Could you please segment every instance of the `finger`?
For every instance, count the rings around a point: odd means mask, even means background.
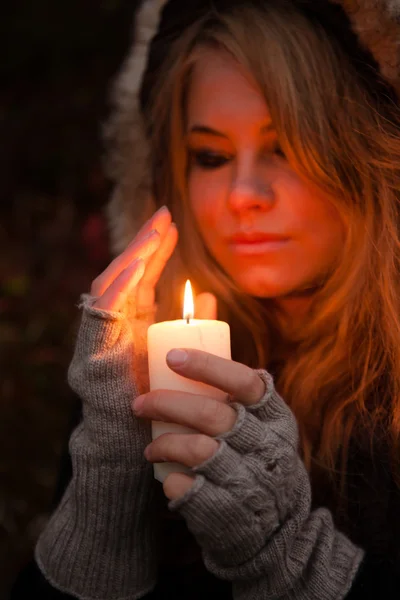
[[[121,272],[139,256],[147,261],[157,248],[167,233],[171,220],[171,215],[167,207],[163,206],[146,222],[132,241],[127,247],[124,252],[114,259],[101,275],[93,282],[92,287],[91,294],[95,296],[101,296],[104,292]],[[157,236],[160,238],[158,242],[154,241]]]
[[[91,288],[91,295],[96,296],[102,296],[116,279],[135,259],[140,258],[145,261],[150,258],[160,245],[160,235],[156,230],[152,230],[151,232],[142,238],[136,239],[134,244],[130,248],[129,252],[127,250],[112,261],[108,267],[93,281]]]
[[[161,435],[146,447],[144,455],[149,462],[177,462],[186,466],[191,467],[198,466],[213,456],[217,450],[220,444],[218,441],[206,435],[200,434],[181,434],[167,433]]]
[[[158,244],[161,244],[168,232],[171,222],[171,214],[167,207],[163,206],[144,224],[130,244],[127,247],[124,252],[114,259],[103,273],[93,282],[94,290],[91,295],[100,296],[122,270],[126,268],[133,260],[139,256],[147,262],[150,257],[158,247],[152,236],[159,236],[159,240]]]
[[[176,423],[190,427],[207,435],[214,436],[231,430],[237,419],[237,412],[227,404],[205,396],[170,390],[155,390],[137,397],[133,404],[133,409],[137,416],[169,423]]]
[[[182,473],[169,473],[163,483],[163,490],[166,497],[170,500],[174,500],[182,497],[187,492],[191,489],[194,481],[194,477],[186,475]]]
[[[262,397],[265,391],[265,384],[257,373],[252,369],[240,363],[219,357],[209,353],[200,350],[188,349],[176,349],[169,352],[166,357],[168,366],[176,372],[185,377],[211,385],[226,392],[234,397],[235,400],[245,405],[249,405],[257,403]]]
[[[217,319],[217,299],[213,294],[206,292],[199,294],[196,298],[195,317],[199,319],[206,319],[213,320]]]
[[[178,232],[175,224],[171,223],[165,236],[160,245],[147,264],[144,275],[140,282],[137,292],[137,310],[140,312],[153,305],[155,297],[155,287],[166,264],[170,258],[176,246],[178,238]]]
[[[103,310],[116,311],[122,311],[125,305],[128,295],[135,287],[143,275],[145,269],[145,265],[143,259],[136,259],[133,263],[123,270],[107,289],[101,297],[95,302],[94,306]]]
[[[175,223],[171,223],[165,236],[155,254],[153,255],[146,268],[145,279],[146,284],[153,286],[155,286],[167,261],[170,257],[174,250],[178,239],[178,231]]]
[[[162,206],[161,208],[156,211],[148,221],[144,224],[135,237],[131,244],[137,239],[146,235],[152,230],[155,229],[159,232],[162,239],[166,234],[172,219],[171,214],[169,210],[166,206]]]

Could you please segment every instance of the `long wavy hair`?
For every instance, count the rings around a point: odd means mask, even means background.
[[[213,292],[219,300],[219,315],[231,324],[233,357],[251,366],[268,368],[273,372],[277,388],[295,413],[299,424],[303,457],[309,469],[330,474],[335,481],[345,482],[350,440],[360,434],[366,443],[373,439],[391,454],[394,474],[398,471],[395,457],[400,455],[400,272],[399,264],[400,117],[394,96],[360,52],[358,65],[331,31],[288,1],[280,0],[260,7],[247,3],[222,14],[214,11],[196,20],[171,46],[148,109],[148,123],[151,134],[155,196],[160,204],[168,203],[180,232],[179,248],[159,284],[160,318],[179,318],[182,284],[190,276],[197,292],[205,290]],[[285,336],[276,326],[273,301],[262,301],[244,295],[208,252],[198,231],[187,197],[188,152],[185,143],[185,105],[192,70],[204,48],[222,48],[250,73],[268,105],[282,148],[292,168],[310,182],[331,195],[347,224],[347,238],[340,263],[314,295],[309,313],[299,327]]]

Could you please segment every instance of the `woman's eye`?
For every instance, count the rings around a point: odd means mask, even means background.
[[[278,156],[284,158],[286,158],[286,156],[284,152],[279,144],[276,144],[274,148],[274,153]]]
[[[227,163],[232,158],[226,155],[215,152],[203,150],[199,150],[197,151],[193,150],[189,152],[191,157],[191,162],[200,167],[204,169],[216,169],[221,167]]]
[[[278,142],[276,142],[273,147],[272,150],[273,153],[278,156],[282,158],[286,158],[286,156]]]
[[[271,155],[274,155],[280,158],[286,159],[286,156],[278,142],[277,142],[272,145],[273,146],[269,145],[263,151],[263,152],[266,156],[267,157],[271,157]]]

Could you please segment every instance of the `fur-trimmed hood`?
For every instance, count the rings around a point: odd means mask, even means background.
[[[112,99],[113,108],[111,116],[104,130],[106,142],[110,148],[108,159],[108,173],[115,183],[115,188],[107,209],[110,228],[111,244],[113,253],[121,252],[139,229],[141,225],[155,210],[151,195],[149,152],[140,100],[144,75],[148,66],[149,50],[162,22],[174,9],[174,4],[188,13],[193,11],[194,5],[210,5],[210,0],[183,3],[179,0],[144,0],[136,16],[131,49],[117,77],[113,88]],[[400,0],[312,0],[320,6],[341,5],[347,15],[352,30],[357,35],[360,46],[369,52],[375,60],[382,76],[400,96]],[[300,3],[306,0],[295,0]]]

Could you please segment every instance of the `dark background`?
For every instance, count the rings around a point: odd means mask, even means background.
[[[0,599],[6,598],[10,582],[27,559],[51,508],[60,457],[68,431],[74,399],[66,381],[67,368],[71,358],[79,312],[76,306],[82,292],[88,291],[91,281],[109,262],[107,226],[102,212],[111,189],[104,174],[101,128],[109,109],[110,84],[130,44],[136,0],[38,0],[21,2],[17,1],[0,10],[0,401]]]

